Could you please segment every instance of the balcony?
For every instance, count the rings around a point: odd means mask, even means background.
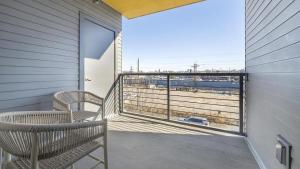
[[[218,27],[223,28],[225,23],[226,32],[237,33],[228,25],[234,25],[245,29],[242,36],[246,40],[240,44],[245,52],[245,73],[122,73],[123,55],[123,38],[126,33],[122,27],[122,17],[134,18],[198,2],[202,0],[163,0],[159,1],[147,0],[133,0],[129,2],[120,0],[64,0],[60,1],[50,0],[0,0],[0,27],[0,77],[0,114],[22,112],[21,114],[33,111],[44,112],[43,117],[53,113],[53,94],[62,91],[84,90],[92,92],[101,97],[104,115],[109,119],[109,169],[116,169],[231,169],[280,169],[285,168],[300,169],[300,141],[299,86],[300,40],[299,17],[299,1],[295,0],[265,1],[245,0],[245,5],[240,9],[245,17],[240,23],[234,24],[214,14],[232,14],[239,9],[228,1],[206,1],[194,10],[202,12],[197,14],[188,10],[182,19],[194,17],[203,29],[196,29],[196,33],[212,29],[216,38],[210,38],[208,32],[203,32],[205,36],[198,38],[189,29],[197,26],[177,22],[188,30],[169,25],[169,21],[177,21],[180,17],[161,18],[167,21],[156,20],[167,25],[165,29],[158,24],[146,24],[150,29],[154,27],[169,33],[171,38],[182,41],[184,54],[176,53],[182,59],[191,56],[202,56],[200,50],[205,51],[203,56],[208,56],[206,51],[213,50],[213,55],[221,53],[235,55],[236,50],[230,51],[232,42],[237,42],[231,36],[224,38],[225,33],[214,32]],[[48,126],[23,125],[16,130],[6,124],[5,120],[31,122],[23,118],[2,118],[1,131],[9,134],[1,134],[1,141],[5,136],[12,139],[0,142],[13,145],[12,149],[22,148],[21,152],[32,153],[33,162],[37,160],[37,142],[49,145],[59,142],[64,145],[70,141],[77,142],[79,137],[72,134],[67,137],[60,131],[58,135],[46,134],[39,140],[32,127],[43,128],[42,132],[52,129]],[[171,56],[177,48],[160,43],[158,48],[153,47],[150,52],[162,50],[160,55],[154,53],[140,54],[135,56]],[[198,47],[193,53],[177,33],[169,32],[175,28],[182,33],[187,32],[186,37],[198,40],[191,45]],[[75,168],[86,169],[96,164],[93,156],[76,162]],[[58,156],[57,160],[49,160],[53,169],[62,162],[66,164],[75,158],[64,158]],[[58,126],[57,130],[68,131],[73,125],[61,127],[59,121],[54,117],[49,125]],[[10,147],[2,144],[2,164],[11,159],[4,148]],[[207,41],[218,42],[220,38],[227,41],[207,49]],[[68,146],[54,146],[52,150],[68,150]],[[155,43],[160,42],[162,33],[155,33]],[[231,57],[217,57],[214,62],[221,62]],[[33,168],[38,165],[23,164],[20,168]],[[85,106],[80,103],[72,105],[78,110]],[[99,151],[94,155],[101,157],[107,154]],[[213,47],[218,46],[226,46],[226,51]],[[90,132],[79,131],[85,138]],[[35,134],[24,138],[24,132]],[[137,42],[144,47],[152,47],[139,41]],[[156,62],[171,64],[158,58]],[[16,154],[13,158],[28,159]],[[78,149],[89,150],[72,143]],[[200,15],[210,17],[202,20]],[[230,21],[237,19],[236,14]],[[10,132],[22,132],[15,135]],[[212,7],[205,10],[212,2]],[[165,47],[171,49],[170,54]],[[133,32],[147,32],[138,30]],[[64,141],[60,138],[69,138]]]
[[[105,99],[105,110],[106,116],[110,118],[109,125],[109,147],[110,167],[117,169],[120,168],[137,168],[141,169],[152,168],[156,168],[165,169],[169,168],[176,169],[188,168],[193,169],[198,168],[239,169],[243,168],[255,169],[259,168],[249,149],[242,135],[245,135],[244,104],[244,88],[246,80],[246,74],[240,73],[210,73],[206,74],[175,73],[177,74],[167,73],[154,74],[142,73],[138,74],[132,73],[127,73],[120,75],[110,90],[109,94]],[[191,117],[197,117],[206,118],[209,122],[209,126],[198,125],[194,123],[187,123],[177,119]]]

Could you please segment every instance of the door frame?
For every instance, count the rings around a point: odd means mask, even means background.
[[[79,44],[78,48],[79,52],[79,73],[78,90],[84,90],[85,78],[84,66],[85,64],[84,60],[85,60],[84,52],[82,48],[83,46],[83,41],[82,43],[81,38],[83,35],[83,31],[82,33],[81,29],[83,26],[83,21],[86,20],[87,20],[93,23],[111,31],[114,33],[114,80],[116,80],[116,63],[117,63],[116,59],[116,55],[117,51],[116,50],[116,46],[117,30],[112,26],[108,24],[104,21],[88,15],[81,11],[79,11]]]

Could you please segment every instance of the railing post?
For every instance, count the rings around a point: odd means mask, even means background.
[[[124,75],[120,74],[119,83],[119,113],[122,113],[123,111],[123,76]]]
[[[168,73],[167,78],[167,119],[170,120],[170,76]]]
[[[239,116],[239,123],[240,121],[239,127],[239,131],[242,136],[244,133],[244,111],[243,113],[244,107],[244,76],[242,75],[240,75],[239,80],[240,89],[239,90],[239,113],[240,111]]]
[[[106,107],[105,109],[106,103],[106,96],[103,101],[102,107],[103,105],[102,110],[102,119],[104,119],[105,115],[105,113],[106,109],[105,111]]]
[[[121,106],[121,110],[123,113],[124,103],[124,97],[123,99],[124,95],[124,77],[122,74],[121,79],[121,98],[122,102]]]

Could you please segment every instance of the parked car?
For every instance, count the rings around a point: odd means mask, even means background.
[[[209,120],[208,122],[207,118],[201,117],[197,117],[189,116],[191,117],[183,118],[178,118],[178,119],[177,121],[186,123],[191,124],[203,126],[209,126]]]

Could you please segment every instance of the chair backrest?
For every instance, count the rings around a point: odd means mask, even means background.
[[[54,94],[53,102],[53,106],[55,110],[70,110],[70,105],[76,103],[83,103],[85,102],[94,104],[99,106],[103,106],[103,101],[104,99],[90,92],[84,91],[62,91]]]
[[[0,146],[7,152],[15,156],[26,158],[30,158],[32,155],[32,149],[35,147],[38,151],[36,152],[38,160],[52,157],[63,153],[67,151],[90,141],[98,138],[104,135],[104,131],[106,130],[106,120],[102,121],[95,121],[75,123],[68,123],[70,114],[67,112],[9,112],[0,114]]]

